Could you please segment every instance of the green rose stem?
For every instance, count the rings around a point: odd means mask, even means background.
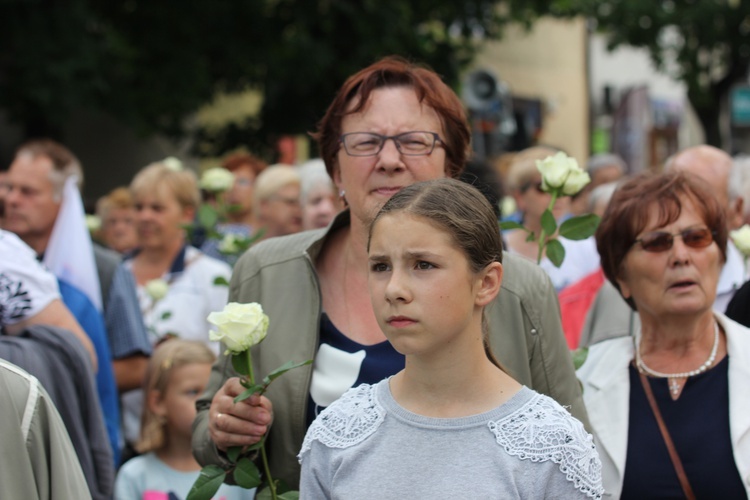
[[[544,224],[543,223],[540,232],[539,241],[538,245],[539,245],[537,260],[537,264],[540,264],[543,256],[544,250],[546,243],[547,234],[544,228]],[[551,213],[554,207],[554,205],[558,197],[558,190],[553,190],[551,193],[551,200],[547,210]]]
[[[267,480],[268,486],[270,490],[272,499],[275,500],[277,499],[276,487],[273,478],[272,478],[267,456],[265,445],[262,445],[260,448],[263,465]],[[255,386],[252,357],[250,348],[245,351],[248,372],[249,386]],[[264,390],[260,389],[257,394],[262,397]]]

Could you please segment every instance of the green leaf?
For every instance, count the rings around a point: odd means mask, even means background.
[[[218,276],[214,278],[213,283],[214,285],[227,286],[229,285],[229,281],[225,278],[222,276]]]
[[[242,447],[240,446],[232,446],[227,449],[227,456],[230,462],[234,463],[238,463],[237,462],[242,452]]]
[[[556,239],[552,239],[547,242],[546,247],[546,256],[555,266],[559,268],[563,261],[565,256],[565,250],[561,243]]]
[[[263,384],[266,386],[270,384],[274,380],[288,371],[306,365],[310,364],[314,361],[312,359],[301,362],[295,363],[291,361],[286,363],[272,372],[263,379]]]
[[[161,316],[161,320],[163,321],[169,319],[172,315],[171,311],[165,311]]]
[[[600,221],[600,217],[594,214],[586,214],[568,219],[561,224],[559,235],[571,240],[582,240],[591,236],[595,233]]]
[[[282,479],[275,479],[276,489],[277,494],[291,492],[296,493],[296,491],[291,489],[288,483],[287,483]]]
[[[526,242],[531,242],[536,240],[536,236],[534,232],[529,232],[529,233],[526,239]]]
[[[281,500],[298,500],[300,496],[298,491],[289,491],[276,496],[278,497],[277,498]]]
[[[254,488],[261,484],[261,480],[259,471],[255,464],[249,458],[242,458],[238,462],[233,474],[233,478],[238,485],[246,489]]]
[[[264,435],[259,441],[254,444],[247,447],[248,452],[257,450],[261,448],[264,445],[267,435]]]
[[[259,385],[252,385],[242,393],[234,398],[234,403],[238,403],[247,399],[254,394],[262,392],[265,386]]]
[[[213,228],[217,224],[219,217],[217,212],[214,208],[207,204],[203,204],[199,207],[198,214],[198,220],[201,226],[208,228]]]
[[[552,213],[549,209],[546,209],[542,215],[540,221],[543,229],[548,236],[554,234],[557,229],[557,224],[554,217]]]
[[[270,488],[266,487],[265,487],[261,489],[256,493],[255,500],[271,500],[272,498],[271,492]]]
[[[242,375],[249,375],[248,358],[244,352],[240,354],[232,354],[231,358],[232,366],[236,372]]]
[[[187,500],[210,500],[218,490],[224,481],[226,473],[223,469],[215,465],[208,465],[202,469],[199,476],[188,493]]]
[[[520,229],[527,231],[529,230],[526,228],[521,224],[515,221],[503,221],[499,223],[499,225],[500,229],[504,231],[505,230]]]
[[[577,349],[572,352],[572,357],[575,369],[577,370],[583,365],[587,358],[588,352],[588,347],[583,347]]]

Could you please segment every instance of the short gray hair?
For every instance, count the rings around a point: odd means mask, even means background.
[[[31,156],[32,158],[45,157],[49,159],[53,166],[49,179],[53,186],[53,191],[55,200],[60,202],[65,183],[67,179],[73,176],[77,177],[76,182],[80,191],[83,184],[83,171],[80,163],[77,157],[66,147],[60,143],[49,139],[35,139],[24,143],[16,150],[16,157],[27,155]]]
[[[596,154],[590,157],[587,163],[587,171],[592,178],[594,173],[606,167],[613,166],[617,167],[622,174],[626,173],[627,167],[626,163],[619,155],[607,153],[599,153],[601,154]]]
[[[316,187],[321,186],[328,187],[333,191],[335,188],[333,182],[326,169],[323,159],[313,159],[304,163],[298,167],[298,171],[300,179],[300,204],[304,206],[307,200],[309,193]]]

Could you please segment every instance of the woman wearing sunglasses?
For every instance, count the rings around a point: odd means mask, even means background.
[[[637,177],[624,183],[614,194],[595,236],[604,273],[642,320],[640,331],[633,337],[620,337],[594,345],[578,374],[583,384],[585,402],[603,465],[604,489],[615,498],[747,498],[750,491],[750,355],[750,330],[712,310],[719,275],[726,258],[727,232],[724,213],[714,195],[690,174],[674,173]]]

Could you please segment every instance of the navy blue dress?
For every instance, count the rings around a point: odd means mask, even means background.
[[[747,499],[746,491],[734,460],[729,423],[729,392],[728,377],[729,355],[705,373],[688,378],[679,399],[674,400],[670,397],[667,379],[647,377],[664,420],[697,499]],[[631,364],[629,368],[630,382],[630,403],[628,447],[621,499],[683,499],[684,495],[665,444],[639,378],[638,370]]]

